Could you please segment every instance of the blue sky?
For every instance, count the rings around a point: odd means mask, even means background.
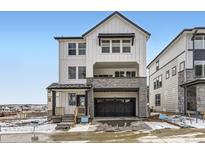
[[[0,87],[0,104],[19,103],[17,104],[26,103],[46,103],[46,91],[45,89],[49,84],[58,80],[58,47],[57,42],[52,38],[55,36],[79,36],[94,26],[103,19],[113,12],[0,12]],[[147,45],[147,63],[151,61],[183,28],[191,28],[197,26],[205,26],[205,12],[121,12],[121,13],[152,34]]]

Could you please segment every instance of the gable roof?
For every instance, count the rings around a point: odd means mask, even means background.
[[[116,11],[114,12],[99,23],[95,26],[86,32],[82,35],[83,37],[90,33],[91,32],[99,26],[101,25],[112,17],[117,14],[119,16],[125,20],[129,23],[133,25],[135,27],[143,32],[149,36],[151,35],[151,34],[136,24],[124,16],[120,13]]]
[[[193,27],[195,28],[183,29],[169,44],[154,58],[147,66],[148,69],[152,63],[158,58],[161,56],[159,55],[162,55],[166,50],[168,48],[181,36],[184,32],[188,32],[189,31],[190,32],[194,30],[196,30],[205,29],[205,27]]]

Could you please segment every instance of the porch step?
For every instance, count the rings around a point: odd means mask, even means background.
[[[67,115],[63,115],[62,118],[62,122],[74,122],[74,115],[70,115],[66,114]]]
[[[52,122],[54,123],[58,123],[62,122],[62,117],[60,116],[52,116]]]
[[[58,130],[70,129],[73,124],[72,122],[60,122],[62,123],[58,123],[55,129]]]

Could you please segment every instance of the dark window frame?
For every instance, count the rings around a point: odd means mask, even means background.
[[[68,93],[68,102],[70,106],[76,106],[77,104],[77,97],[76,93]]]
[[[68,66],[68,79],[76,79],[77,76],[76,75],[76,66]],[[73,72],[70,71],[74,71],[75,73],[72,74],[74,75],[69,74]],[[70,69],[75,69],[73,70]]]
[[[78,43],[78,55],[86,55],[86,48],[86,43]],[[84,47],[80,47],[81,45],[85,45]],[[83,52],[82,53],[82,51],[83,51]]]
[[[121,41],[120,40],[111,40],[111,45],[112,45],[112,53],[120,53],[121,50]],[[119,44],[119,46],[113,46],[113,44]],[[117,48],[118,50],[116,50]],[[117,41],[115,42],[115,41]],[[117,43],[116,43],[117,42]],[[116,50],[116,51],[115,51]],[[114,51],[114,52],[113,51]],[[116,52],[117,51],[117,52]]]
[[[131,40],[129,39],[125,39],[127,40],[122,40],[122,53],[131,53],[131,48],[132,44],[131,46]],[[129,41],[129,47],[127,44],[128,42],[125,41]],[[127,50],[128,49],[130,50]]]
[[[161,94],[156,94],[155,97],[155,106],[161,106]]]
[[[76,56],[76,50],[77,48],[76,43],[68,43],[68,55],[71,56]],[[75,47],[70,47],[71,44],[75,45]]]
[[[159,61],[160,60],[156,61],[156,71],[160,70],[159,69]]]
[[[86,79],[86,67],[84,66],[78,66],[78,79]],[[84,69],[84,72],[83,73],[79,71],[82,71],[79,69]],[[82,74],[81,75],[81,73],[82,73]]]
[[[111,40],[102,40],[101,43],[101,53],[106,54],[106,53],[110,53],[111,48],[110,50]],[[107,45],[109,41],[109,46],[105,46],[106,43]],[[108,50],[108,51],[105,50],[109,49]]]

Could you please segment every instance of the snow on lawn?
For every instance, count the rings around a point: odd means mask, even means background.
[[[5,134],[22,133],[29,133],[33,132],[34,126],[32,123],[33,122],[38,122],[39,125],[35,128],[35,132],[40,133],[50,133],[54,131],[55,131],[56,124],[50,124],[48,123],[46,118],[32,118],[34,119],[17,120],[12,120],[4,122],[0,122],[0,128],[1,126],[0,134]],[[23,124],[25,125],[20,125]]]
[[[196,123],[196,118],[194,118],[184,117],[184,122],[178,122],[178,124],[183,124],[196,128],[205,128],[205,121],[202,120],[204,119],[198,119]],[[191,122],[190,120],[191,118]]]
[[[91,131],[95,131],[97,127],[97,125],[83,124],[78,124],[76,125],[68,131],[71,132],[80,132]]]
[[[159,129],[166,129],[164,128],[176,129],[181,128],[170,124],[166,122],[145,122],[146,124],[154,130]]]

